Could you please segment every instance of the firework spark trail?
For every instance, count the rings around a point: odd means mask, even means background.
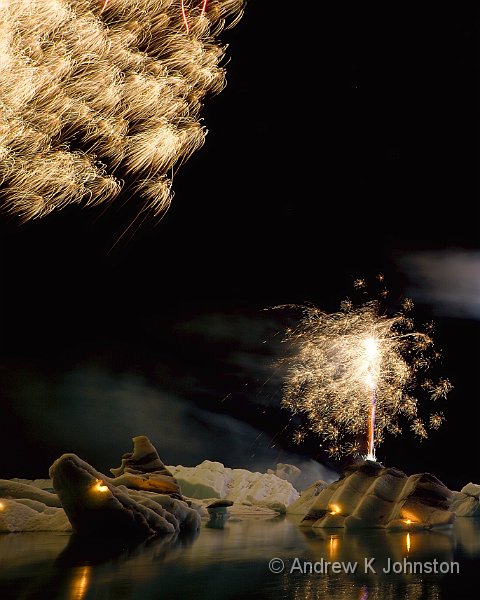
[[[296,328],[288,331],[286,341],[293,345],[291,354],[285,359],[287,370],[282,403],[295,414],[301,414],[307,417],[307,430],[319,435],[326,443],[331,456],[360,453],[359,436],[367,437],[368,455],[373,459],[375,446],[381,443],[386,432],[396,435],[401,432],[399,421],[402,417],[411,423],[410,429],[421,438],[427,437],[426,425],[419,415],[417,393],[426,392],[433,401],[446,396],[452,387],[448,380],[442,379],[435,383],[423,375],[439,355],[433,348],[433,341],[429,332],[414,331],[412,319],[405,312],[413,307],[411,301],[406,300],[402,311],[394,316],[380,314],[378,301],[369,301],[357,308],[346,302],[338,313],[325,313],[314,307],[300,307],[304,314]],[[429,424],[430,428],[438,428],[443,420],[442,412],[430,415]],[[299,442],[307,435],[304,429],[295,434],[295,440]]]
[[[368,447],[367,458],[370,460],[376,460],[375,451],[375,433],[376,411],[376,389],[374,386],[372,393],[372,398],[370,408],[369,418],[368,441]]]
[[[184,0],[181,0],[181,10],[183,22],[184,22],[187,33],[191,32],[190,31],[190,28],[187,15],[185,4]]]
[[[187,12],[185,4],[185,0],[181,0],[181,9],[182,19],[184,23],[187,33],[190,33],[190,26],[189,24]],[[202,17],[205,15],[207,6],[207,0],[203,0],[201,5],[200,16]]]
[[[188,35],[185,30],[179,2],[167,0],[1,0],[0,5],[0,184],[1,208],[26,220],[42,216],[73,203],[92,205],[111,200],[124,188],[137,196],[141,210],[148,207],[154,214],[162,214],[168,207],[172,196],[171,173],[203,145],[206,131],[199,120],[205,96],[221,92],[225,84],[225,70],[221,65],[227,48],[216,40],[222,31],[235,25],[242,16],[245,0],[210,0],[207,17],[205,2],[191,11]]]
[[[369,410],[368,437],[368,449],[367,458],[371,460],[375,460],[375,452],[374,448],[375,434],[376,410],[376,392],[378,376],[379,362],[378,342],[373,338],[368,338],[364,340],[365,357],[367,364],[367,374],[366,383],[369,384],[372,390],[371,395],[371,402]]]

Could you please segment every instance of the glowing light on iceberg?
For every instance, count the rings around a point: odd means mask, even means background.
[[[103,493],[108,492],[109,490],[108,486],[105,485],[104,482],[103,482],[99,480],[92,486],[92,490],[96,492]]]

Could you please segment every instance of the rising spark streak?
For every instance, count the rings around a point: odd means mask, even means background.
[[[452,387],[448,380],[442,379],[435,383],[430,379],[422,379],[422,373],[429,369],[439,353],[433,350],[433,340],[429,332],[413,331],[413,320],[402,311],[391,316],[381,313],[379,301],[369,301],[356,308],[349,302],[345,302],[341,311],[336,313],[326,313],[314,307],[295,307],[302,310],[303,316],[295,329],[288,331],[285,341],[290,344],[291,351],[284,361],[287,367],[282,404],[296,414],[306,416],[306,429],[320,436],[327,444],[327,452],[333,456],[362,453],[359,438],[367,438],[367,457],[375,460],[375,447],[382,442],[385,432],[396,435],[401,433],[400,420],[404,419],[411,422],[410,430],[422,439],[427,437],[426,425],[420,417],[417,394],[427,392],[432,400],[446,396]],[[439,413],[430,416],[429,427],[438,428],[444,416]],[[305,429],[295,433],[294,439],[301,441],[305,436]],[[411,302],[404,304],[411,310]]]
[[[0,0],[0,210],[18,215],[24,220],[42,217],[72,204],[95,205],[113,200],[123,189],[127,196],[135,196],[141,211],[147,208],[150,214],[163,215],[173,196],[171,181],[174,173],[205,141],[206,131],[201,120],[204,97],[221,92],[225,84],[225,70],[221,64],[227,50],[217,39],[226,27],[233,27],[242,16],[245,0],[211,0],[207,18],[199,19],[186,36],[179,3],[163,0]],[[203,0],[197,11],[203,16],[208,7]]]
[[[371,403],[369,411],[369,418],[368,441],[368,445],[367,460],[376,461],[375,448],[375,432],[376,410],[376,390],[375,386],[372,390],[372,396]]]
[[[182,17],[187,33],[189,33],[190,32],[190,28],[186,9],[184,0],[181,0],[181,11]],[[203,0],[201,8],[200,16],[203,17],[205,14],[207,6],[207,0]]]
[[[374,445],[376,412],[376,391],[378,372],[378,360],[379,356],[377,339],[371,338],[367,338],[364,342],[367,367],[367,384],[372,388],[372,394],[369,412],[368,441],[368,446],[367,459],[374,461],[376,460]]]
[[[184,22],[187,33],[191,32],[190,31],[190,29],[185,6],[184,0],[181,0],[181,10],[183,22]]]

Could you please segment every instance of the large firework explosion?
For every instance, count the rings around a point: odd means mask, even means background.
[[[410,429],[421,438],[427,438],[427,427],[437,429],[445,418],[441,412],[432,413],[426,423],[419,415],[419,396],[426,393],[432,401],[445,397],[452,387],[448,380],[440,379],[434,382],[425,375],[440,354],[434,349],[431,324],[422,331],[415,331],[413,319],[408,314],[414,305],[410,299],[405,299],[399,312],[393,315],[382,314],[380,300],[369,300],[355,308],[350,300],[343,302],[340,312],[326,313],[313,306],[295,307],[302,310],[302,317],[297,327],[287,331],[286,341],[292,344],[292,351],[286,359],[287,367],[282,404],[294,413],[306,416],[306,425],[295,434],[296,441],[300,442],[309,430],[321,437],[330,455],[358,454],[367,446],[368,458],[375,459],[375,449],[383,440],[385,432],[397,435],[401,432],[401,418],[410,423]]]
[[[167,208],[172,197],[171,180],[174,170],[203,144],[206,131],[199,120],[204,96],[221,92],[225,83],[225,72],[221,64],[226,48],[215,41],[219,33],[235,24],[241,16],[245,0],[186,1],[182,0],[0,0],[0,191],[2,209],[28,220],[75,203],[94,205],[114,198],[124,187],[142,199],[142,205],[159,214]]]

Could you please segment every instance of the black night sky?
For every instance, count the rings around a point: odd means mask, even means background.
[[[22,225],[4,214],[0,224],[0,380],[4,449],[0,463],[3,477],[46,477],[49,465],[61,452],[75,451],[100,470],[116,465],[133,435],[148,434],[167,464],[196,464],[207,457],[233,467],[266,468],[296,453],[336,468],[311,439],[300,446],[292,445],[287,412],[280,407],[281,379],[272,375],[281,349],[281,317],[263,309],[281,304],[310,302],[326,310],[336,310],[358,276],[371,280],[382,271],[394,300],[406,293],[416,301],[415,315],[419,322],[436,321],[436,341],[442,352],[441,371],[455,386],[443,408],[448,420],[422,444],[409,435],[387,441],[379,450],[378,459],[412,473],[429,470],[454,489],[480,479],[477,444],[479,421],[478,385],[480,301],[473,296],[480,285],[478,162],[478,13],[465,5],[429,6],[335,4],[317,8],[313,3],[279,5],[271,0],[250,0],[240,23],[221,37],[228,45],[226,90],[205,102],[204,123],[209,131],[205,145],[175,174],[173,204],[161,221],[138,215],[138,200],[122,197],[107,210],[70,208],[41,220]],[[415,270],[420,252],[450,294],[448,302],[433,293],[426,272]],[[263,432],[264,446],[254,440]]]

